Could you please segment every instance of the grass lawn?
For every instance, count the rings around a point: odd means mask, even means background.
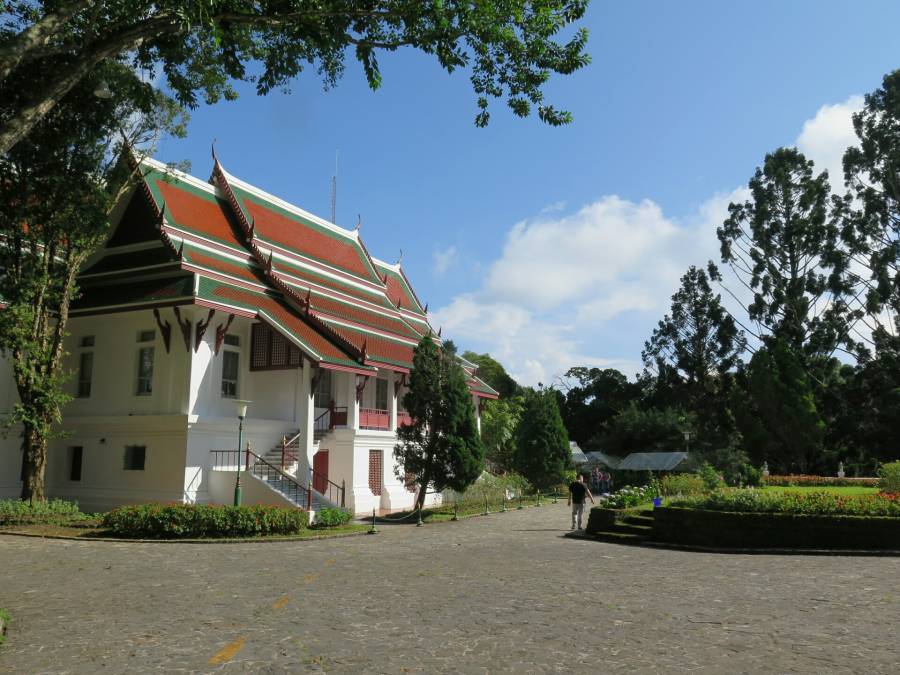
[[[88,539],[105,538],[115,538],[126,542],[129,538],[117,537],[107,530],[98,525],[78,526],[59,524],[16,524],[0,526],[1,532],[21,533],[44,536],[54,536],[75,537]],[[202,541],[254,541],[318,539],[367,531],[369,526],[351,523],[345,525],[323,529],[304,529],[300,533],[292,535],[279,535],[259,537],[251,537],[235,539],[207,537]],[[156,541],[185,541],[185,539],[153,540]],[[195,539],[190,541],[199,541]]]
[[[775,492],[809,493],[814,492],[825,492],[843,495],[865,495],[878,493],[878,487],[854,486],[837,486],[819,487],[813,486],[791,487],[769,486],[764,488],[766,491]]]

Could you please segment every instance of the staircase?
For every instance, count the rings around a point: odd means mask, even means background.
[[[317,511],[324,508],[335,506],[326,500],[313,489],[310,505],[307,498],[307,488],[301,485],[296,479],[276,471],[257,469],[266,465],[257,462],[250,468],[253,475],[261,480],[274,490],[282,495],[298,507],[305,510],[309,504],[312,510]]]
[[[301,451],[299,431],[295,431],[288,437],[284,437],[283,442],[272,448],[261,458],[262,462],[254,462],[254,470],[259,463],[261,469],[253,473],[269,486],[305,510],[309,504],[313,511],[338,505],[332,501],[335,497],[340,503],[340,497],[335,484],[328,482],[328,498],[315,489],[310,490],[312,474],[302,475],[300,459]],[[312,498],[308,500],[307,491],[311,492]]]
[[[296,477],[299,466],[299,459],[301,453],[299,435],[299,431],[295,431],[285,438],[284,452],[282,449],[282,444],[277,444],[263,455],[263,459],[270,464],[280,467],[286,473]]]
[[[641,511],[636,513],[625,515],[621,521],[617,520],[609,529],[595,533],[594,537],[601,541],[613,543],[639,545],[648,539],[652,531],[653,511]]]

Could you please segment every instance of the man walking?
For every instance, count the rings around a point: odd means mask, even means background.
[[[576,530],[576,522],[578,530],[583,530],[582,526],[585,496],[589,497],[593,505],[595,503],[592,495],[589,489],[584,483],[584,476],[579,473],[576,480],[569,485],[569,492],[568,503],[572,508],[572,523],[571,530]]]

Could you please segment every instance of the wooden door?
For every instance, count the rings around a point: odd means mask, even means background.
[[[313,479],[313,489],[320,493],[325,494],[327,488],[328,474],[329,454],[329,450],[321,450],[316,452],[313,458],[313,468],[314,472]]]

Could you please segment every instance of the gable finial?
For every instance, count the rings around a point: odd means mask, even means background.
[[[252,240],[255,235],[255,218],[251,217],[251,220],[249,224],[249,239]]]
[[[164,201],[160,210],[157,226],[158,230],[162,228],[165,222],[165,218],[166,204]]]
[[[306,312],[308,313],[310,309],[311,303],[311,288],[308,288],[305,300],[305,304]]]
[[[428,303],[426,303],[424,307],[424,313],[427,314],[428,312]]]
[[[400,309],[402,301],[402,297],[400,296],[398,296],[396,304],[397,309]]]
[[[211,145],[211,154],[213,159],[216,164],[219,164],[219,160],[217,156],[215,146],[217,141],[218,140],[214,138]]]
[[[367,338],[366,336],[362,345],[361,352],[362,356],[362,360],[365,361],[367,358]]]
[[[441,325],[438,330],[437,335],[439,338],[441,337],[442,327]]]
[[[359,232],[361,228],[362,223],[361,214],[358,214],[358,220],[357,224],[355,228],[355,232]]]
[[[184,244],[184,239],[182,238],[177,254],[179,258],[179,260],[183,260]]]
[[[401,247],[399,257],[395,263],[395,265],[399,265],[402,261],[404,256],[402,248]]]

